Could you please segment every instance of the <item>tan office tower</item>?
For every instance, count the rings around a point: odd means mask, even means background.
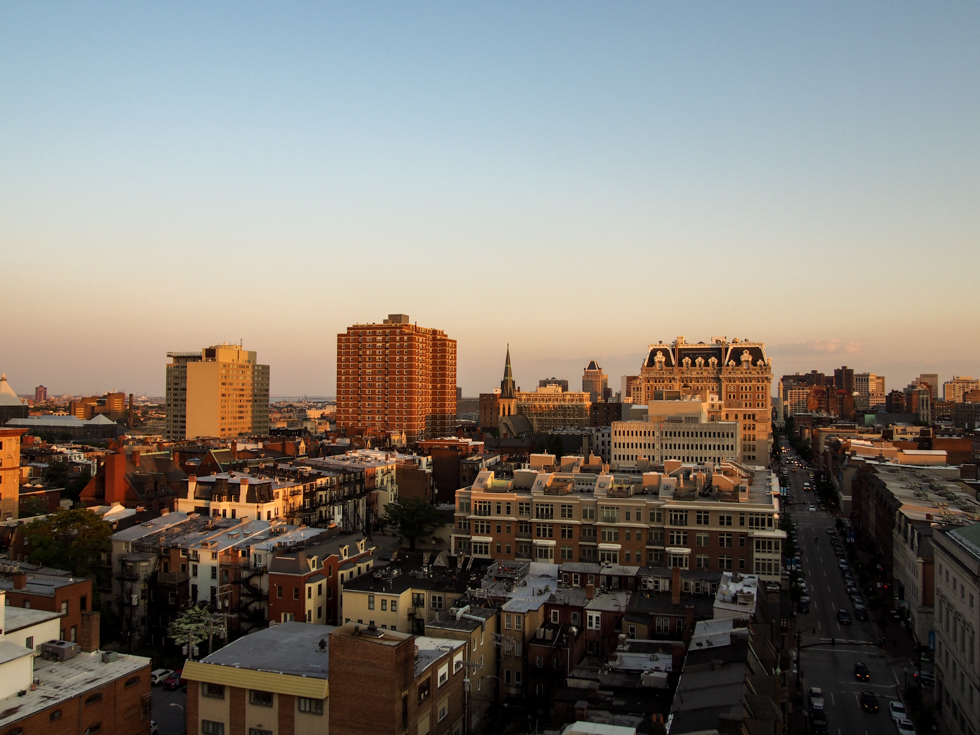
[[[243,350],[240,346],[223,344],[205,348],[199,352],[171,352],[166,355],[172,360],[166,367],[166,424],[165,435],[168,440],[180,440],[201,437],[231,438],[249,435],[267,435],[269,431],[269,366],[257,364],[256,352]]]
[[[649,346],[648,354],[641,367],[642,401],[647,402],[657,399],[656,391],[679,391],[683,395],[718,395],[721,407],[711,419],[718,421],[738,421],[741,426],[742,448],[741,460],[754,465],[767,465],[771,446],[771,362],[766,356],[764,343],[714,337],[710,343],[687,343],[683,337],[678,337],[671,345],[661,343]]]
[[[385,432],[404,432],[408,441],[452,436],[455,429],[456,399],[456,341],[448,338],[442,330],[424,328],[410,323],[408,315],[392,314],[381,324],[360,324],[349,327],[346,333],[337,335],[337,425],[345,429],[372,429]]]

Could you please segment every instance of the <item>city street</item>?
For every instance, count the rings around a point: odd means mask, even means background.
[[[788,471],[791,500],[790,512],[798,527],[797,539],[810,602],[809,612],[797,615],[797,630],[802,634],[799,666],[801,688],[805,692],[811,687],[820,687],[824,694],[829,734],[836,735],[887,733],[895,729],[888,712],[888,701],[899,698],[902,674],[898,674],[877,644],[876,635],[869,621],[858,621],[827,528],[834,526],[834,519],[827,511],[821,511],[814,490],[804,492],[803,483],[810,480],[804,468],[794,472]],[[858,697],[863,690],[877,694],[879,710],[876,714],[862,711]],[[857,662],[863,662],[868,668],[870,679],[862,682],[856,678],[854,669]],[[838,610],[850,612],[852,623],[843,625],[838,619]],[[812,503],[819,509],[812,511],[807,510]]]
[[[160,735],[185,735],[185,722],[184,715],[186,703],[186,694],[180,690],[172,691],[165,690],[162,686],[153,686],[152,691],[153,698],[151,719],[157,723]]]

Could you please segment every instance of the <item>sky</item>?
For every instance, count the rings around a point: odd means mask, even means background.
[[[239,340],[271,368],[272,395],[335,393],[336,333],[401,312],[458,340],[458,382],[467,396],[497,387],[508,342],[518,385],[530,390],[541,377],[564,377],[578,388],[585,364],[596,358],[618,388],[620,375],[636,373],[650,342],[723,336],[765,341],[775,374],[848,366],[886,376],[888,389],[902,387],[921,372],[980,376],[978,267],[980,258],[980,9],[977,3],[334,3],[22,3],[0,1],[0,368],[21,395],[44,383],[52,393],[164,392],[166,353]]]

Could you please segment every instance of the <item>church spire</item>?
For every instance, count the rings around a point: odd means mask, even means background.
[[[506,359],[503,379],[501,382],[501,398],[510,399],[515,398],[515,391],[509,349],[509,342],[507,348]]]

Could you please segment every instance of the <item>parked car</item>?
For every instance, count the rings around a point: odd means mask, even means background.
[[[912,722],[908,719],[904,719],[896,723],[898,735],[917,735]]]
[[[150,675],[151,681],[151,685],[155,686],[163,683],[173,672],[172,670],[160,668],[152,671]]]
[[[811,512],[815,512],[816,511],[816,507],[815,506],[811,504],[808,509],[810,513]]]
[[[850,613],[845,609],[840,609],[838,612],[838,620],[840,624],[845,625],[849,625],[852,621]]]
[[[860,661],[855,663],[854,670],[855,676],[857,680],[867,681],[870,680],[870,673],[866,664]]]
[[[862,709],[867,712],[878,713],[878,706],[877,697],[873,692],[865,691],[860,694],[859,702]]]
[[[908,715],[904,704],[900,701],[896,700],[889,701],[889,712],[892,719],[894,720],[896,724],[903,719],[907,719]]]
[[[822,707],[824,703],[824,696],[820,687],[810,687],[808,691],[808,697],[811,708],[816,704],[818,704]]]
[[[855,605],[855,618],[860,621],[866,621],[869,619],[866,608],[862,605]]]
[[[182,687],[186,690],[187,685],[185,680],[182,677],[182,669],[177,669],[163,682],[163,688],[167,690],[175,690]]]
[[[833,527],[827,527],[826,529],[826,533],[829,535],[834,535],[835,532]]]
[[[921,686],[933,687],[935,683],[935,676],[933,671],[923,671],[914,673],[914,680]]]
[[[809,599],[801,599],[798,604],[798,613],[808,613],[810,610]]]

